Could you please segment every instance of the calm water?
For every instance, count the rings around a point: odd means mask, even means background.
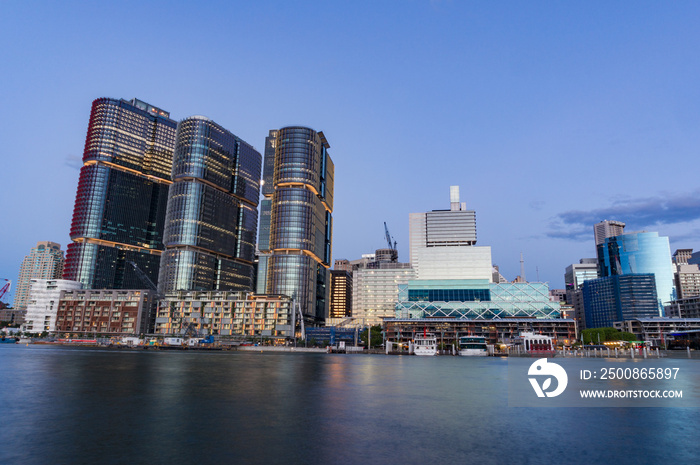
[[[356,355],[138,351],[113,351],[75,348],[0,345],[0,368],[4,377],[0,397],[0,462],[25,464],[228,463],[380,463],[384,464],[441,463],[697,463],[700,459],[700,410],[684,408],[509,408],[507,400],[507,361],[498,358],[470,359],[458,357],[399,357]],[[684,361],[695,369],[700,361]]]

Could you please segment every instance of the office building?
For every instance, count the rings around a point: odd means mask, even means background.
[[[598,223],[594,227],[594,235],[596,247],[599,245],[604,243],[606,238],[617,236],[624,233],[625,223],[617,221],[604,220]]]
[[[164,242],[166,249],[161,259],[158,289],[163,293],[181,290],[229,290],[252,291],[254,287],[253,278],[261,156],[255,149],[216,123],[202,116],[195,116],[182,120],[178,126],[172,173],[173,183],[170,187],[165,223]]]
[[[693,264],[682,264],[674,266],[676,270],[674,276],[678,300],[687,298],[700,295],[700,266]]]
[[[55,331],[70,336],[84,337],[89,336],[138,336],[152,332],[153,321],[157,303],[156,291],[151,290],[66,290],[61,293],[57,313]]]
[[[466,209],[466,204],[459,201],[459,186],[450,186],[450,210],[435,210],[424,213],[410,213],[409,219],[410,263],[416,273],[417,279],[439,280],[446,279],[485,279],[489,281],[493,280],[493,272],[490,247],[476,246],[476,211]]]
[[[579,263],[570,265],[566,268],[564,277],[566,293],[566,300],[567,304],[572,306],[574,311],[574,318],[577,322],[580,329],[586,329],[585,315],[585,311],[581,292],[581,288],[584,282],[591,279],[596,279],[598,276],[598,270],[597,259],[593,258],[580,259]]]
[[[329,319],[347,318],[352,315],[353,279],[352,272],[334,269],[330,271],[331,275],[330,304],[329,305]]]
[[[656,282],[653,273],[637,274],[615,275],[584,281],[582,289],[582,295],[584,301],[586,328],[612,327],[614,322],[623,321],[632,319],[659,316]]]
[[[37,244],[23,260],[19,271],[19,275],[16,283],[13,310],[20,312],[26,310],[29,299],[30,281],[33,279],[45,279],[52,280],[61,278],[64,266],[64,254],[61,248],[60,244],[48,241],[37,242]]]
[[[693,253],[693,249],[677,249],[672,256],[672,260],[674,265],[679,265],[688,264],[690,259],[692,258]]]
[[[266,269],[266,274],[258,273],[258,279],[266,279],[265,286],[258,285],[257,289],[269,294],[287,295],[299,304],[307,325],[322,325],[328,313],[331,257],[334,165],[328,152],[330,146],[323,133],[304,127],[286,127],[271,132],[266,143],[263,195],[268,202],[264,202],[261,218],[267,222],[265,209],[269,208],[269,242],[263,237],[259,240],[260,256],[260,269]],[[261,233],[268,227],[261,221]]]
[[[408,283],[410,279],[415,279],[415,272],[408,263],[370,261],[353,271],[353,289],[352,316],[357,324],[373,325],[381,324],[385,318],[393,318],[395,314],[395,308],[399,298],[399,287]]]
[[[598,270],[601,277],[632,274],[641,274],[652,273],[655,278],[658,300],[658,316],[663,316],[663,308],[666,303],[676,298],[676,294],[674,282],[674,272],[671,257],[668,237],[660,237],[657,232],[632,232],[606,238],[604,242],[598,246]]]
[[[62,291],[81,289],[81,283],[75,281],[56,279],[30,279],[30,292],[25,321],[22,326],[22,331],[38,334],[45,332],[53,332],[55,327],[60,298]]]
[[[282,341],[294,337],[295,318],[290,297],[278,295],[257,295],[245,292],[213,291],[181,291],[166,294],[159,306],[155,321],[155,333],[165,335],[197,335],[240,336],[254,338],[268,338]]]
[[[153,282],[157,282],[160,256],[164,247],[162,238],[169,186],[171,182],[172,160],[177,123],[169,118],[169,113],[137,99],[129,101],[101,97],[93,102],[83,156],[70,233],[72,242],[67,249],[64,279],[80,281],[85,289],[131,289],[145,286],[129,262],[135,263]]]

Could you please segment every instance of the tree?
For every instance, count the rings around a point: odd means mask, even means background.
[[[607,327],[603,328],[592,328],[583,330],[582,333],[584,344],[596,344],[608,341],[618,341],[622,340],[627,341],[632,341],[636,340],[636,336],[632,333],[620,331],[612,327]]]
[[[381,325],[376,325],[371,327],[371,333],[370,339],[371,343],[371,347],[377,347],[381,345],[383,341]],[[367,331],[366,329],[360,333],[360,339],[362,344],[366,346],[367,344]]]

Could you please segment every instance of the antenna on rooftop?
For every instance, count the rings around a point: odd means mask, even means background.
[[[525,272],[524,263],[523,254],[521,251],[520,258],[520,276],[523,282],[527,282],[525,276]]]

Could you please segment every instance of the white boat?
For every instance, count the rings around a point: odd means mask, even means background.
[[[486,342],[486,338],[481,336],[464,336],[459,338],[459,356],[487,356],[488,354],[487,346]]]
[[[433,356],[437,355],[437,340],[436,336],[432,333],[427,333],[425,332],[421,335],[417,335],[414,340],[414,354],[422,356]]]

